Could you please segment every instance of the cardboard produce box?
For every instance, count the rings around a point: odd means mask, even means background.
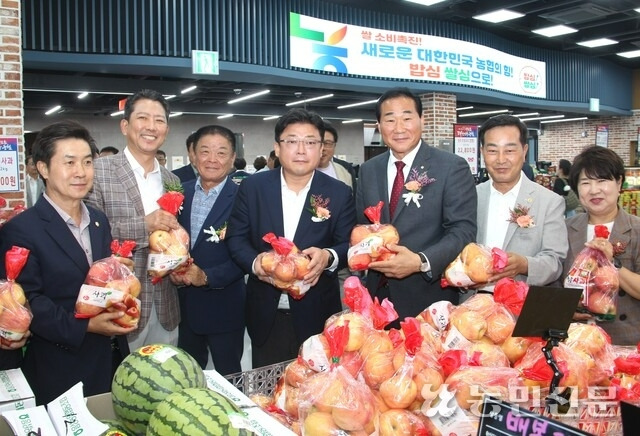
[[[11,369],[9,370],[0,371],[0,412],[11,410],[20,410],[35,406],[35,400],[34,395],[21,369]]]

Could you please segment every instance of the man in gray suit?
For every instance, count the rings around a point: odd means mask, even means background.
[[[436,301],[447,300],[457,304],[459,296],[455,289],[440,287],[440,275],[448,265],[476,235],[476,198],[474,181],[469,166],[463,158],[427,145],[421,138],[423,121],[421,100],[405,88],[395,88],[381,95],[376,107],[376,115],[381,136],[390,150],[361,164],[356,194],[356,207],[359,223],[368,223],[363,213],[364,209],[384,200],[381,221],[396,226],[400,236],[399,244],[388,247],[398,253],[389,260],[372,262],[365,283],[371,294],[380,298],[389,297],[402,320],[408,316],[414,316]],[[402,190],[393,215],[389,207],[396,176]],[[397,173],[397,166],[404,167]]]
[[[492,247],[498,247],[508,252],[508,263],[505,269],[489,278],[491,284],[504,277],[512,277],[532,285],[542,286],[552,284],[560,277],[568,249],[567,232],[564,220],[564,199],[552,191],[528,179],[521,170],[528,150],[526,125],[517,117],[509,115],[498,115],[487,120],[479,129],[481,150],[490,179],[477,186],[478,202],[478,227],[477,242]]]
[[[167,277],[154,286],[151,282],[147,270],[147,259],[149,252],[149,234],[155,230],[170,230],[178,227],[177,218],[170,213],[160,209],[156,202],[164,192],[166,182],[179,183],[178,177],[159,164],[155,157],[157,151],[165,141],[169,128],[167,123],[169,111],[168,103],[160,93],[152,90],[141,90],[128,98],[125,105],[124,116],[120,124],[122,134],[126,137],[127,145],[123,153],[94,160],[94,185],[87,198],[88,203],[103,211],[109,219],[113,238],[121,240],[130,239],[137,243],[134,253],[135,275],[141,280],[142,288],[139,297],[141,301],[141,316],[138,328],[128,336],[131,351],[150,343],[177,344],[177,328],[180,318],[177,290]]]
[[[27,157],[26,164],[26,170],[27,174],[25,178],[27,207],[31,207],[35,204],[45,188],[43,180],[40,177],[35,164],[31,155]]]

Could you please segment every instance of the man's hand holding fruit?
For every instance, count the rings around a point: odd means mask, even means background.
[[[151,233],[157,230],[167,231],[166,232],[177,229],[179,226],[176,216],[167,211],[162,209],[159,209],[145,216],[144,219],[146,227],[149,233]]]
[[[407,248],[407,247],[395,244],[387,244],[385,247],[396,254],[386,260],[372,261],[368,266],[369,269],[375,270],[383,274],[388,278],[401,279],[420,271],[422,260],[419,254],[415,253]]]

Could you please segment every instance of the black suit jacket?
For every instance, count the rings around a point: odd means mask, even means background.
[[[196,180],[197,176],[191,164],[188,164],[172,171],[172,173],[176,175],[180,179],[181,183],[184,183],[191,180]]]
[[[110,391],[112,368],[111,339],[107,336],[87,332],[88,319],[75,319],[74,312],[77,295],[89,269],[86,255],[61,217],[44,197],[40,197],[36,204],[4,225],[0,231],[1,253],[15,245],[29,249],[30,253],[26,264],[16,281],[22,285],[28,299],[33,316],[30,328],[32,336],[28,344],[22,368],[39,404],[46,404],[81,380],[84,384],[84,394],[87,396]],[[109,224],[105,215],[89,206],[91,247],[94,261],[110,256],[111,237]],[[123,336],[118,338],[120,350],[128,350],[127,341]],[[1,262],[0,273],[1,277],[6,277],[5,264]]]
[[[252,340],[258,346],[264,344],[274,323],[281,291],[273,286],[257,279],[252,273],[252,264],[258,254],[270,250],[271,246],[261,239],[265,234],[272,232],[278,236],[284,236],[283,211],[281,191],[281,170],[257,173],[244,180],[238,191],[230,219],[227,234],[227,241],[233,258],[249,276],[247,287],[247,328]],[[332,217],[322,222],[312,222],[312,214],[307,206],[302,211],[293,242],[301,250],[314,246],[320,248],[333,248],[339,257],[338,269],[345,267],[350,233],[355,223],[355,208],[350,188],[342,182],[315,171],[305,205],[309,205],[310,195],[319,195],[330,200],[328,207]],[[327,318],[341,309],[338,278],[335,272],[324,271],[316,285],[299,300],[289,299],[295,332],[300,342],[322,331]]]
[[[194,263],[204,271],[209,281],[209,286],[196,287],[192,285],[178,289],[182,318],[182,322],[187,322],[193,331],[199,334],[221,333],[244,328],[245,291],[244,272],[232,260],[226,240],[215,242],[207,241],[212,235],[204,233],[204,230],[218,230],[227,224],[238,186],[228,178],[215,203],[208,215],[190,251],[190,256],[194,259]],[[182,211],[178,217],[179,223],[191,233],[191,214],[196,181],[192,180],[183,185],[185,197]]]

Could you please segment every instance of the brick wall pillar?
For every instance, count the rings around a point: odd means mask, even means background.
[[[10,208],[20,203],[25,203],[25,187],[24,178],[25,174],[24,145],[24,130],[22,91],[22,55],[21,51],[20,0],[0,0],[0,56],[1,60],[0,75],[0,136],[7,137],[17,137],[19,146],[20,192],[0,193],[7,201]]]
[[[423,106],[423,118],[424,122],[423,127],[422,138],[430,145],[438,147],[441,140],[453,141],[453,126],[456,122],[456,111],[457,99],[455,94],[439,93],[434,92],[420,95]]]

